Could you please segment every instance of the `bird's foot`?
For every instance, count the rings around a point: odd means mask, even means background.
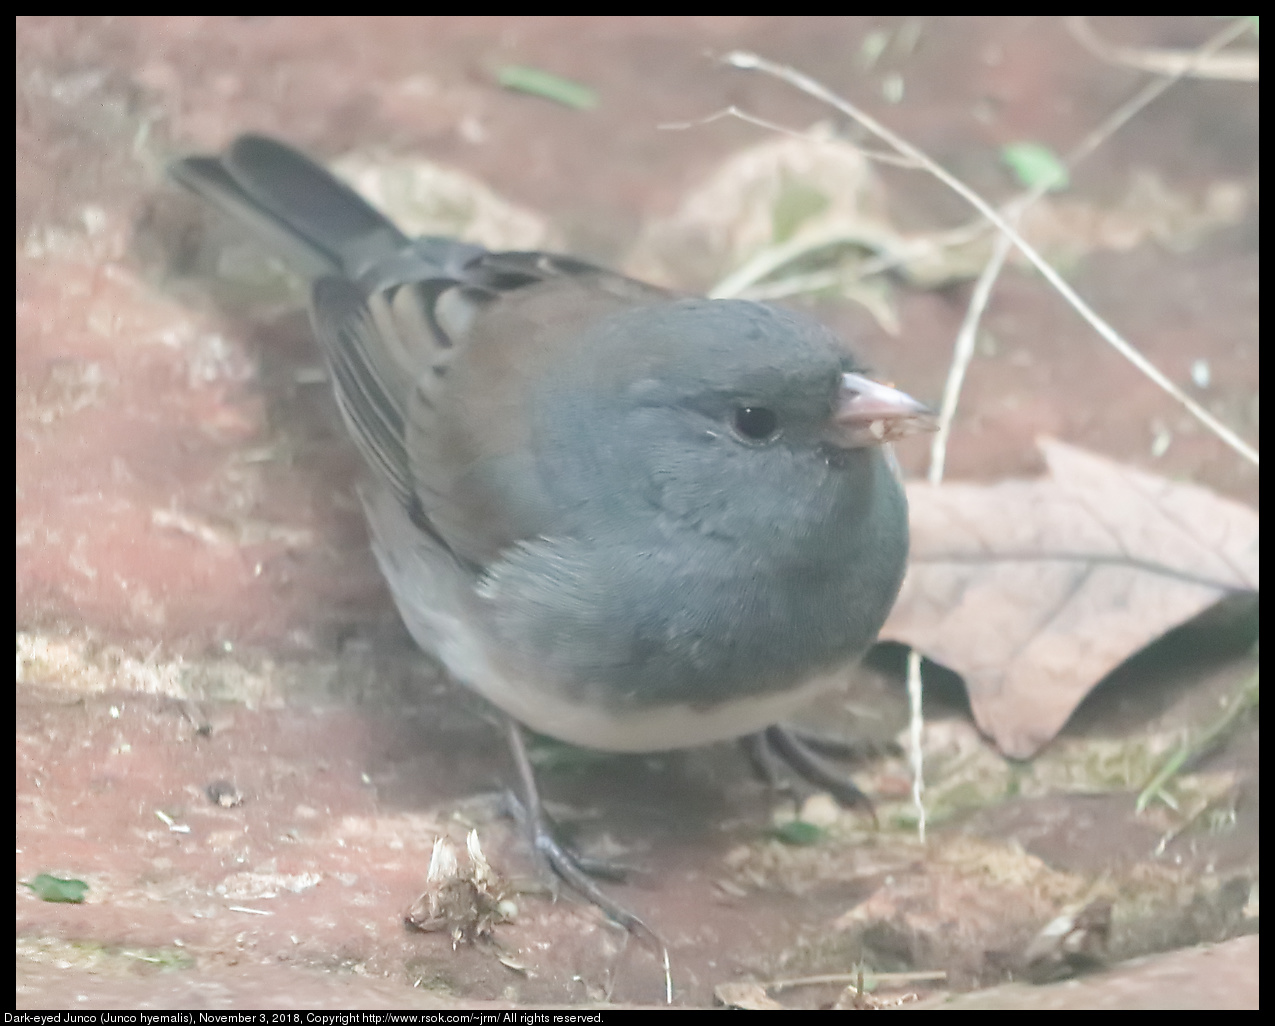
[[[793,792],[791,782],[784,779],[781,763],[804,781],[830,793],[839,804],[848,809],[855,809],[868,813],[876,826],[877,818],[873,804],[846,773],[827,759],[825,755],[848,758],[860,753],[852,743],[808,733],[797,728],[775,725],[742,739],[746,752],[759,776],[774,789]]]
[[[594,875],[623,880],[625,869],[607,861],[588,858],[572,852],[557,840],[539,798],[538,790],[519,726],[512,720],[507,720],[507,732],[511,751],[522,781],[525,801],[519,801],[512,793],[507,796],[511,811],[529,835],[533,849],[552,872],[634,937],[652,946],[662,960],[666,1003],[671,1003],[673,992],[668,948],[642,919],[609,897],[590,877]]]
[[[667,947],[642,919],[612,899],[592,880],[592,875],[622,881],[627,874],[627,868],[605,860],[594,859],[575,853],[558,841],[540,800],[533,772],[519,725],[511,719],[507,721],[507,734],[511,751],[523,786],[524,801],[510,793],[506,795],[510,810],[527,833],[534,851],[555,875],[637,939],[652,946],[662,959],[666,1002],[672,1002],[672,981]]]
[[[551,821],[541,808],[531,811],[513,792],[506,792],[505,799],[509,812],[524,830],[533,850],[543,865],[549,869],[554,877],[566,883],[615,922],[643,940],[658,942],[654,934],[640,918],[613,900],[594,882],[594,878],[623,883],[633,869],[608,860],[594,858],[581,854],[559,841]]]

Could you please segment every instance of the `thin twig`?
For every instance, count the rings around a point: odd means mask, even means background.
[[[732,105],[696,120],[656,124],[656,128],[660,130],[681,131],[705,125],[727,118],[734,118],[774,132],[807,141],[812,139],[812,129],[796,129],[753,115],[735,105]],[[868,159],[894,166],[915,170],[918,166],[914,161],[896,154],[878,150],[868,150],[861,147],[856,147],[861,154]]]
[[[838,269],[778,279],[766,285],[757,284],[789,261],[816,249],[831,247],[838,242],[861,243],[861,238],[823,239],[777,253],[767,248],[716,286],[712,294],[717,297],[736,296],[765,300],[852,284],[869,276],[885,272],[947,249],[968,244],[995,228],[984,219],[977,218],[960,227],[905,241],[851,269]],[[1168,77],[1157,77],[1105,119],[1064,157],[1066,168],[1074,169],[1127,121],[1183,76],[1175,74]],[[698,120],[659,125],[658,128],[684,130],[731,116],[781,134],[809,141],[821,141],[809,130],[799,130],[761,118],[733,105]],[[999,209],[1009,221],[1049,190],[1053,182],[1043,179],[1038,184],[1003,203]],[[1198,60],[1204,60],[1246,32],[1248,25],[1234,20],[1197,50]],[[922,166],[912,159],[855,146],[857,151],[869,160],[910,169]]]
[[[943,478],[947,443],[965,375],[974,353],[978,328],[991,296],[993,287],[1003,267],[1011,247],[1009,236],[1001,235],[997,239],[993,253],[976,283],[954,345],[954,352],[939,412],[938,429],[932,443],[928,482],[933,485],[940,484]]]
[[[831,985],[854,985],[862,974],[855,972],[814,975],[803,977],[781,978],[761,982],[757,985],[769,991],[778,992],[799,987]],[[908,972],[870,972],[866,974],[876,983],[903,984],[916,982],[945,981],[948,976],[947,970],[919,970]]]
[[[917,813],[917,833],[919,842],[924,845],[926,840],[926,809],[924,803],[924,765],[923,732],[924,722],[922,712],[923,693],[922,680],[922,654],[915,648],[909,646],[907,668],[907,688],[909,703],[909,761],[912,778],[911,797]]]
[[[1129,47],[1112,44],[1101,38],[1083,16],[1070,16],[1063,20],[1073,37],[1092,54],[1105,62],[1162,75],[1183,76],[1256,83],[1259,79],[1259,58],[1256,49],[1250,52],[1200,56],[1200,51],[1187,51],[1170,49]],[[1246,33],[1252,26],[1242,17],[1237,19],[1240,29],[1232,38]]]
[[[965,373],[973,354],[977,328],[990,296],[991,289],[1002,268],[1010,246],[1009,236],[1001,234],[992,255],[974,288],[964,321],[958,334],[939,417],[939,429],[932,444],[929,483],[940,484],[943,475],[946,445]],[[1109,115],[1068,153],[1063,162],[1072,171],[1141,110],[1178,81],[1187,72],[1185,66],[1170,77],[1154,79]],[[1041,198],[1051,185],[1051,181],[1043,180],[1001,208],[1006,220],[1015,224],[1029,206]],[[1206,42],[1197,52],[1196,57],[1202,60],[1242,34],[1248,27],[1241,22],[1232,22]]]
[[[892,146],[901,154],[918,162],[969,203],[1002,232],[1054,288],[1058,291],[1104,340],[1233,449],[1256,466],[1260,461],[1257,451],[1190,397],[1097,314],[1031,245],[1025,241],[1013,226],[984,199],[917,148],[853,104],[837,95],[816,80],[790,67],[773,62],[752,53],[736,51],[724,58],[731,66],[765,72],[828,104],[859,123]]]

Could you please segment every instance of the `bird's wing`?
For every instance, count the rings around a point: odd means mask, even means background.
[[[568,362],[590,323],[617,311],[667,300],[670,294],[572,258],[539,252],[493,252],[449,238],[409,239],[386,217],[310,158],[275,140],[251,135],[241,137],[220,157],[188,157],[173,164],[172,177],[248,226],[314,280],[311,302],[312,324],[331,368],[334,391],[347,426],[370,467],[418,526],[468,562],[483,566],[511,543],[549,532],[555,513],[542,487],[535,454],[530,398],[539,377]]]

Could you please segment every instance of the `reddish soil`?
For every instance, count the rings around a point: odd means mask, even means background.
[[[994,201],[1014,193],[998,147],[1027,138],[1065,152],[1143,83],[1145,74],[1098,61],[1052,18],[739,18],[19,18],[17,24],[17,629],[67,643],[72,656],[29,661],[17,711],[18,879],[49,872],[90,882],[87,905],[45,904],[18,887],[19,1007],[374,1007],[661,1001],[663,979],[654,955],[575,901],[520,893],[517,919],[477,946],[405,929],[401,915],[421,891],[434,837],[476,825],[494,867],[511,879],[535,875],[524,844],[490,799],[509,772],[499,735],[410,648],[371,560],[352,488],[356,464],[325,389],[305,382],[317,359],[299,312],[238,313],[172,268],[182,240],[164,236],[164,160],[254,130],[278,134],[326,158],[360,148],[419,154],[474,175],[505,197],[545,216],[576,255],[618,264],[648,221],[667,214],[728,155],[765,137],[762,129],[726,118],[684,132],[658,129],[733,106],[799,129],[831,114],[776,80],[723,67],[714,57],[743,48],[795,66],[863,105]],[[889,880],[944,880],[905,830],[873,836],[846,819],[854,844],[809,866],[763,837],[771,803],[733,746],[662,759],[612,759],[545,775],[549,797],[580,813],[580,842],[641,866],[630,885],[607,885],[668,942],[679,1004],[710,1005],[719,983],[847,971],[862,959],[878,971],[944,968],[954,990],[1003,982],[1010,959],[1061,904],[1045,887],[1010,910],[1003,891],[970,892],[890,935],[849,934],[836,924]],[[1135,171],[1149,169],[1173,192],[1198,201],[1219,184],[1248,197],[1243,217],[1183,245],[1091,253],[1066,270],[1072,285],[1166,372],[1255,446],[1258,384],[1257,90],[1247,83],[1186,80],[1136,117],[1076,172],[1071,189],[1099,206],[1125,194]],[[1043,433],[1257,505],[1257,470],[1202,429],[1087,328],[1037,276],[1011,268],[996,290],[949,453],[949,477],[990,481],[1040,470],[1033,439]],[[1058,797],[1010,802],[949,830],[989,843],[1016,842],[1050,869],[1097,879],[1108,866],[1150,863],[1159,832],[1134,817],[1130,799]],[[817,312],[855,340],[883,375],[925,399],[939,397],[969,286],[901,294],[902,333],[893,339],[849,303],[819,303]],[[1164,688],[1216,698],[1251,670],[1250,656],[1232,649],[1205,663],[1167,654],[1110,683],[1070,729],[1137,728],[1165,710]],[[1256,728],[1216,758],[1242,782],[1238,832],[1194,838],[1172,857],[1182,871],[1245,880],[1257,872]],[[889,172],[894,218],[908,228],[962,223],[962,202],[920,173]],[[594,87],[599,106],[583,112],[498,88],[493,71],[512,62],[546,69]],[[1201,18],[1098,19],[1106,38],[1139,47],[1197,46],[1219,23]],[[1243,933],[1221,889],[1218,904],[1130,950],[1166,948]],[[1256,942],[1223,961],[1241,1005],[1256,985]],[[904,722],[897,681],[877,686],[885,738]],[[1173,999],[1156,984],[1127,984],[1119,1001],[1148,1008]],[[841,986],[778,993],[785,1005],[830,1004]],[[204,788],[224,778],[244,797],[230,809],[211,804]],[[879,29],[895,41],[869,69],[858,57]],[[900,450],[907,471],[924,472],[925,445]]]

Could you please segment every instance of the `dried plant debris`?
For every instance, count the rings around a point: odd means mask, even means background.
[[[434,843],[427,875],[427,888],[405,913],[405,922],[409,927],[424,932],[448,932],[454,947],[461,942],[471,943],[491,936],[497,924],[513,920],[516,910],[508,886],[492,869],[481,849],[476,830],[470,830],[466,838],[466,864],[462,867],[452,843],[440,836]]]
[[[1098,897],[1079,905],[1069,908],[1049,922],[1031,942],[1024,953],[1021,967],[1024,974],[1034,982],[1045,983],[1101,967],[1105,962],[1110,935],[1113,901],[1107,897]]]
[[[627,270],[639,277],[678,287],[713,290],[713,294],[771,298],[812,289],[832,290],[863,303],[887,330],[897,330],[898,323],[887,285],[865,281],[858,269],[865,260],[884,259],[893,266],[907,264],[911,243],[890,221],[881,184],[870,161],[859,148],[837,137],[827,125],[818,125],[802,136],[770,139],[732,155],[701,187],[690,194],[671,217],[650,224],[626,261]]]
[[[840,296],[862,304],[887,332],[900,330],[894,287],[900,281],[915,289],[933,289],[977,277],[990,259],[996,236],[990,225],[980,219],[956,227],[904,228],[892,212],[888,185],[869,154],[822,122],[803,132],[770,138],[732,154],[666,218],[650,222],[624,264],[634,276],[679,288],[711,291],[711,295],[769,299],[816,293]],[[1242,182],[1216,180],[1198,194],[1174,189],[1152,170],[1133,169],[1122,194],[1101,204],[1083,195],[1053,194],[1039,198],[1019,216],[1018,230],[1049,262],[1068,268],[1095,251],[1125,252],[1150,240],[1175,252],[1189,251],[1210,233],[1249,217],[1255,199]],[[1019,145],[1003,152],[1024,182],[1047,176],[1061,184],[1066,169],[1042,147]],[[1015,253],[1010,260],[1021,264],[1026,259]]]

